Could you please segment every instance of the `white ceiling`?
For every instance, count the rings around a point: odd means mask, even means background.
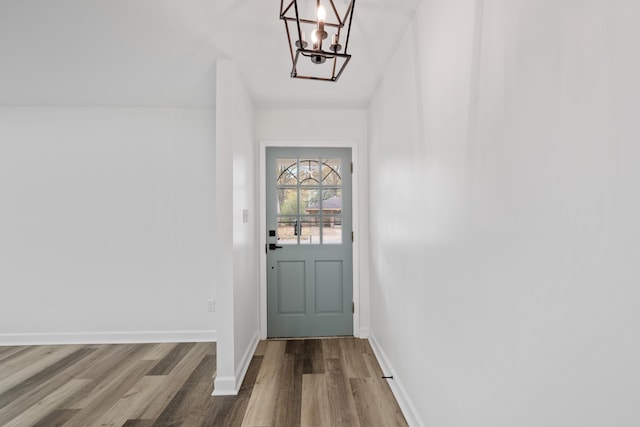
[[[354,57],[337,83],[290,79],[291,61],[283,22],[279,18],[280,0],[0,0],[0,105],[51,106],[118,106],[207,107],[215,105],[215,61],[220,58],[234,59],[257,105],[275,107],[359,107],[366,105],[413,13],[420,0],[356,0],[349,51]],[[343,5],[347,0],[334,0]]]

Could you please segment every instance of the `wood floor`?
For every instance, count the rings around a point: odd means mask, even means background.
[[[238,396],[211,397],[216,363],[214,343],[151,344],[137,345],[79,345],[55,346],[0,347],[0,426],[125,426],[129,427],[170,426],[363,426],[407,426],[367,341],[353,338],[281,340],[262,341],[253,358]]]

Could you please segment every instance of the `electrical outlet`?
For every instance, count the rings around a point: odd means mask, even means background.
[[[210,312],[215,312],[215,300],[208,300],[207,303],[207,311]]]

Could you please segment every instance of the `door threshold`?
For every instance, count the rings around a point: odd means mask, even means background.
[[[322,340],[331,339],[352,338],[355,336],[351,335],[344,335],[342,336],[320,336],[298,337],[272,337],[265,339],[268,341],[282,341],[303,340]]]

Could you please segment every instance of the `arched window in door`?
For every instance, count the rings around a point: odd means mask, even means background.
[[[280,158],[277,165],[278,219],[278,235],[280,244],[329,244],[342,242],[342,183],[343,165],[341,159]]]

